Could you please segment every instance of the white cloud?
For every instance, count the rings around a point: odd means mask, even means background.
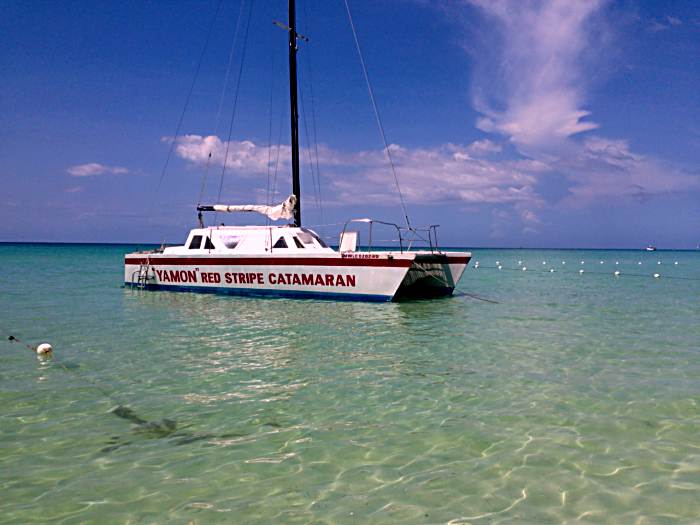
[[[78,165],[68,167],[66,170],[70,175],[78,177],[94,176],[108,173],[111,174],[124,174],[129,173],[129,170],[123,167],[115,166],[110,166],[97,163],[90,163]]]
[[[588,30],[590,21],[603,4],[602,0],[553,0],[538,2],[515,2],[504,0],[470,0],[485,16],[500,38],[482,51],[479,59],[492,61],[499,66],[482,67],[481,71],[490,71],[494,74],[479,77],[475,84],[474,106],[485,116],[478,119],[477,127],[483,131],[505,135],[517,146],[538,146],[551,143],[599,127],[596,123],[585,119],[591,114],[583,107],[586,76],[580,66],[583,56],[591,47],[591,34]]]
[[[474,71],[474,106],[482,115],[475,124],[483,131],[505,136],[525,158],[511,162],[511,168],[534,176],[538,182],[531,187],[540,188],[547,186],[547,176],[565,177],[568,194],[564,199],[569,204],[583,205],[603,199],[642,198],[700,189],[700,179],[667,162],[634,152],[628,141],[581,133],[597,129],[598,125],[588,119],[590,113],[585,107],[589,85],[586,78],[597,75],[601,63],[611,51],[602,47],[608,37],[603,0],[552,0],[530,1],[502,0],[465,0],[484,16],[483,32],[479,33]],[[531,207],[519,212],[522,222],[535,227],[539,220]],[[683,21],[674,17],[666,17],[657,22],[665,27],[681,25]]]
[[[228,159],[225,165],[229,168],[251,173],[260,173],[266,171],[269,163],[274,163],[275,157],[269,154],[273,153],[266,147],[259,146],[249,140],[225,142],[216,136],[186,135],[178,138],[175,147],[176,154],[182,158],[196,164],[205,164],[211,154],[211,165],[223,166],[226,155]],[[289,156],[289,147],[284,147],[280,154],[280,158],[286,160]],[[169,141],[173,139],[165,137],[163,141]]]
[[[470,153],[475,156],[485,156],[491,154],[497,153],[502,151],[502,146],[493,142],[488,139],[483,139],[472,142],[467,148]]]
[[[408,202],[423,203],[438,203],[452,201],[467,203],[495,203],[538,202],[540,198],[534,189],[537,177],[511,166],[509,162],[493,162],[471,158],[467,153],[468,147],[452,144],[447,144],[436,148],[422,148],[408,149],[392,144],[392,154],[404,196]],[[357,188],[369,189],[368,194],[375,196],[377,202],[387,201],[387,195],[393,195],[393,181],[383,151],[363,152],[350,156],[349,160],[360,168],[351,179],[339,177],[334,178],[334,184],[343,199],[357,198]]]
[[[278,169],[288,169],[290,163],[291,149],[289,145],[282,145],[278,148],[260,145],[250,140],[232,141],[228,142],[222,140],[217,136],[204,136],[192,134],[178,137],[175,149],[176,155],[188,161],[196,164],[205,165],[211,153],[211,165],[222,166],[227,156],[226,166],[243,175],[266,173],[269,165],[272,169],[278,161]],[[325,146],[319,145],[318,150],[319,162],[326,165],[345,164],[349,161],[342,153],[328,150]],[[302,148],[300,152],[302,162],[309,158],[309,152]],[[172,142],[172,137],[162,137],[163,142]]]
[[[664,195],[688,191],[700,191],[700,178],[660,160],[633,153],[626,141],[609,139],[592,135],[585,140],[574,156],[558,161],[561,171],[566,173],[572,184],[569,190],[572,196],[571,200],[584,203],[602,198],[621,197],[645,199],[658,195]]]
[[[449,144],[434,148],[421,148],[409,149],[393,144],[389,145],[405,199],[409,202],[422,204],[455,201],[466,203],[537,203],[541,200],[533,188],[537,180],[533,173],[542,169],[541,165],[518,164],[511,161],[487,161],[473,158],[468,154],[475,149],[474,143],[469,146]],[[319,162],[322,173],[330,185],[332,201],[338,203],[356,203],[360,198],[365,202],[381,203],[394,202],[398,197],[384,150],[369,150],[354,152],[341,152],[322,145],[319,149]],[[276,149],[258,145],[251,140],[230,142],[227,165],[249,174],[266,173],[269,162],[275,162]],[[227,144],[215,136],[188,135],[178,139],[175,149],[177,155],[191,163],[205,164],[211,151],[211,162],[222,166]],[[495,151],[498,146],[489,141],[481,141],[477,148],[483,151]],[[290,147],[281,146],[280,161],[287,169]],[[306,158],[303,150],[301,157]]]

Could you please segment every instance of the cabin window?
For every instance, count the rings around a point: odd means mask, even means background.
[[[309,232],[305,231],[299,231],[298,236],[304,244],[313,245],[313,237]]]
[[[293,236],[293,239],[297,248],[301,248],[301,249],[305,248],[301,241],[295,236]]]
[[[228,235],[230,236],[222,236],[221,239],[225,246],[229,249],[233,249],[237,247],[241,240],[241,237],[237,236],[232,236]]]
[[[283,236],[279,237],[275,244],[274,243],[273,248],[288,248],[288,246]]]
[[[193,236],[192,240],[189,246],[189,249],[199,249],[201,245],[202,237],[201,235],[196,235],[194,236]]]
[[[302,229],[299,236],[304,243],[308,244],[312,244],[311,239],[315,239],[323,248],[328,248],[327,244],[317,235],[311,231],[306,229]]]
[[[205,240],[205,244],[204,249],[207,249],[212,250],[210,249],[215,249],[215,247],[210,238],[206,236]]]

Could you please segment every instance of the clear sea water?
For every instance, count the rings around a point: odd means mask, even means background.
[[[454,298],[383,304],[254,299],[180,293],[131,291],[122,287],[122,255],[134,247],[70,245],[0,245],[0,523],[612,523],[617,524],[700,523],[700,252],[473,250],[480,269],[468,268]],[[55,348],[55,359],[41,363],[26,347],[6,341],[10,333],[31,345],[48,340]],[[128,406],[143,423],[132,422],[111,412],[116,405]]]

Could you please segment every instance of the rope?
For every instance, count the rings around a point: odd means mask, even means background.
[[[122,407],[122,405],[113,395],[112,393],[93,380],[88,378],[69,368],[62,363],[53,356],[50,358],[66,372],[79,378],[88,383],[113,402]],[[13,335],[8,335],[8,341],[14,342],[20,344],[35,353],[37,347],[26,343]]]
[[[454,295],[463,296],[465,296],[478,300],[492,304],[500,304],[500,302],[482,297],[475,294],[471,294],[463,291],[458,292],[460,293]]]
[[[220,202],[223,185],[225,171],[227,166],[228,156],[233,128],[236,112],[243,67],[244,67],[250,23],[254,4],[254,1],[251,3],[246,24],[241,60],[236,84],[233,107],[229,126],[228,137],[226,143],[225,153],[218,193],[217,200]],[[216,220],[216,213],[215,215],[215,222]]]
[[[224,81],[219,101],[214,131],[217,136],[226,92],[228,85],[235,49],[235,45],[237,41],[245,0],[242,0],[241,3],[237,19],[234,34],[231,43],[231,48]],[[205,173],[202,182],[198,201],[198,205],[201,203],[209,172],[212,151],[209,151]]]
[[[318,187],[318,196],[319,218],[322,223],[324,221],[322,192],[321,187],[321,178],[319,164],[319,159],[317,133],[315,110],[315,103],[313,87],[312,60],[312,46],[307,46],[307,55],[308,59],[305,61],[308,72],[308,82],[311,106],[311,114],[313,138],[312,138],[314,147],[316,174],[316,183]],[[303,2],[305,20],[309,23],[310,19],[307,8],[307,2]]]
[[[393,160],[384,131],[378,108],[376,103],[363,56],[361,50],[357,34],[350,10],[348,0],[344,0],[344,2],[361,64],[375,116],[384,145],[386,154],[390,164],[397,190],[399,194],[401,204],[407,226],[411,228],[407,210],[403,195],[399,183],[398,178]]]
[[[311,173],[314,192],[314,199],[318,208],[320,208],[320,188],[317,182],[317,177],[315,176],[314,165],[311,150],[311,137],[309,132],[303,93],[303,89],[300,97],[302,118],[305,140],[306,138],[307,147],[305,148],[308,160],[308,163]]]
[[[208,155],[206,164],[205,171],[200,188],[200,192],[198,197],[197,206],[201,205],[203,194],[205,189],[206,181],[208,176],[212,154],[211,150]]]
[[[268,135],[267,148],[268,158],[266,168],[267,174],[266,201],[266,205],[271,206],[271,174],[272,152],[272,141],[273,119],[273,110],[275,81],[275,66],[274,53],[272,53],[271,60],[270,92],[269,108],[268,115],[269,120],[268,127]],[[269,216],[267,219],[269,225]]]
[[[277,191],[276,186],[280,155],[281,150],[282,130],[283,112],[280,113],[280,118],[278,135],[277,148],[273,177],[271,192],[271,199],[272,201],[276,200]],[[269,220],[268,223],[269,226]]]
[[[222,0],[219,0],[216,9],[209,26],[204,46],[201,52],[193,79],[188,92],[184,106],[177,124],[176,130],[167,155],[166,160],[161,173],[155,193],[157,198],[162,183],[166,174],[167,168],[179,136],[184,117],[188,108],[195,85],[200,72],[204,57],[209,44],[214,25],[221,7]],[[156,199],[154,197],[152,207],[152,209],[155,204]]]
[[[167,419],[156,421],[149,421],[142,418],[137,415],[134,410],[128,407],[115,397],[113,393],[99,383],[73,370],[65,365],[51,354],[51,359],[65,372],[72,375],[88,384],[94,388],[113,403],[117,405],[109,412],[120,418],[128,420],[135,424],[143,426],[153,432],[157,432],[164,436],[170,435],[176,431],[177,425],[175,421]],[[26,343],[13,335],[8,335],[8,341],[17,343],[24,346],[35,354],[37,347]]]

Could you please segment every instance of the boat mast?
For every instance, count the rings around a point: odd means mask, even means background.
[[[302,223],[301,218],[301,202],[299,168],[299,145],[298,122],[297,85],[297,66],[296,62],[297,40],[295,13],[295,0],[289,0],[288,4],[289,52],[289,72],[291,129],[292,169],[293,193],[296,197],[296,203],[294,209],[294,226],[300,227]]]

